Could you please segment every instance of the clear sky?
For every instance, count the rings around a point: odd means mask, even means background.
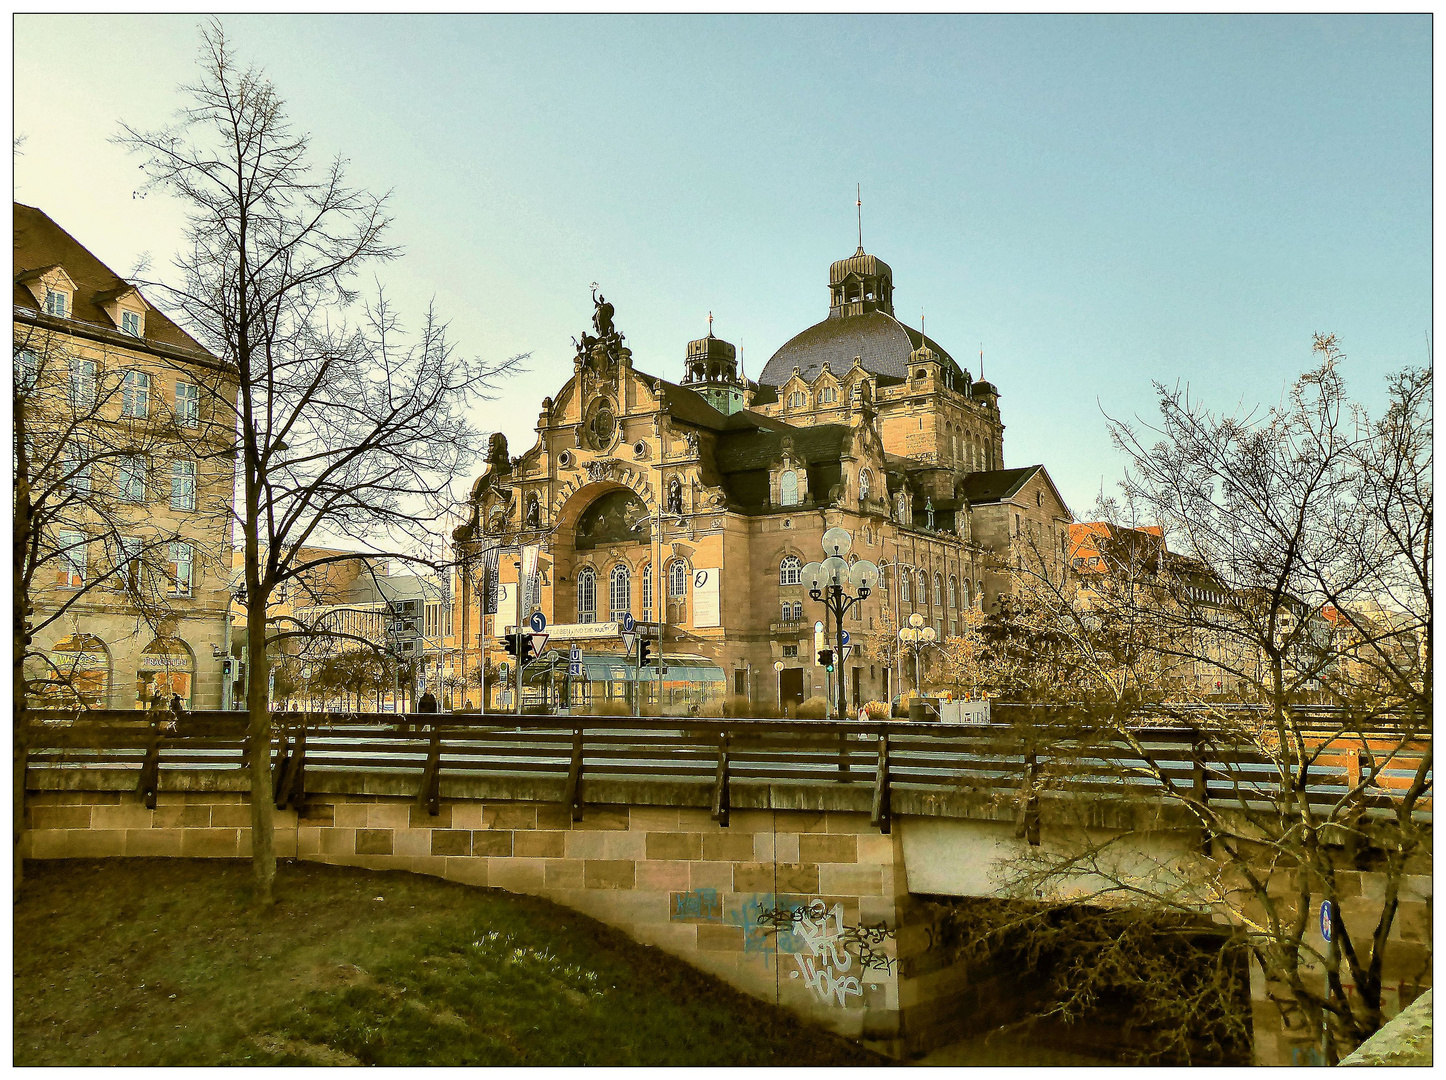
[[[1222,17],[715,17],[265,16],[224,19],[240,57],[266,69],[319,156],[346,155],[354,181],[393,193],[394,234],[407,256],[380,271],[394,298],[415,312],[434,296],[462,350],[493,358],[530,350],[533,367],[478,417],[520,451],[531,445],[540,402],[571,374],[571,337],[590,324],[589,282],[600,282],[641,369],[680,379],[685,343],[708,327],[738,345],[753,377],[782,342],[827,314],[827,266],[856,247],[855,183],[863,184],[865,247],[893,266],[897,316],[927,330],[977,377],[981,342],[987,377],[1000,388],[1007,466],[1044,462],[1078,516],[1120,473],[1101,415],[1153,414],[1151,380],[1179,381],[1216,406],[1277,402],[1287,381],[1310,364],[1313,331],[1339,334],[1353,392],[1375,406],[1386,372],[1426,361],[1431,323],[1431,17]],[[193,70],[199,37],[190,16],[15,16],[16,199],[39,206],[123,275],[145,251],[162,265],[176,247],[179,209],[159,195],[136,199],[137,165],[108,141],[122,120],[142,129],[168,121]]]

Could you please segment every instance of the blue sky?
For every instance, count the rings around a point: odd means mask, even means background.
[[[927,330],[977,377],[979,346],[1001,395],[1007,465],[1045,463],[1078,516],[1121,471],[1101,415],[1152,414],[1151,380],[1180,381],[1218,408],[1279,401],[1284,384],[1311,363],[1311,333],[1333,330],[1346,350],[1352,391],[1376,406],[1386,372],[1426,361],[1431,320],[1431,20],[1415,17],[552,17],[248,16],[224,20],[239,55],[267,69],[321,159],[343,153],[357,182],[393,193],[394,235],[407,257],[379,271],[395,299],[415,313],[433,297],[463,351],[494,357],[530,350],[533,368],[478,414],[480,424],[506,432],[515,454],[531,444],[539,403],[571,373],[571,340],[590,320],[589,282],[602,284],[641,368],[679,379],[686,341],[705,332],[708,311],[755,377],[774,349],[827,312],[826,267],[856,247],[854,183],[864,185],[864,246],[894,267],[897,315]],[[144,129],[167,121],[195,67],[196,20],[181,16],[20,16],[15,19],[16,198],[41,207],[122,274],[146,251],[162,264],[176,247],[180,209],[156,194],[136,200],[137,166],[108,141],[122,120]]]

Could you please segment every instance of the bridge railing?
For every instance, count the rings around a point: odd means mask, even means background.
[[[1027,830],[1046,792],[1114,799],[1160,796],[1167,788],[1200,801],[1267,812],[1287,787],[1272,755],[1220,732],[1181,726],[1141,727],[1125,739],[1047,724],[934,724],[891,720],[845,721],[720,718],[655,718],[548,715],[312,713],[275,713],[270,748],[278,807],[304,798],[306,772],[348,770],[416,776],[418,800],[436,810],[442,779],[493,776],[564,780],[564,799],[581,815],[586,784],[602,780],[662,780],[711,786],[714,816],[725,823],[734,782],[871,786],[875,823],[886,830],[896,792],[975,793],[1020,808]],[[163,773],[174,770],[234,770],[246,768],[247,717],[237,712],[159,713],[101,709],[86,713],[31,712],[26,726],[31,765],[44,768],[98,767],[136,771],[138,788],[152,805]],[[1306,776],[1306,798],[1323,812],[1346,797],[1364,779],[1371,781],[1352,805],[1369,816],[1391,815],[1429,748],[1430,738],[1381,735],[1320,745]],[[1429,821],[1432,804],[1423,797],[1415,816]]]

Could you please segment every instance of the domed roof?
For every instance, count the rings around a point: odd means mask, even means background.
[[[880,310],[858,315],[841,317],[833,315],[797,334],[776,351],[765,366],[759,378],[760,383],[780,386],[790,378],[796,365],[805,379],[813,381],[827,360],[835,373],[842,374],[851,367],[855,356],[860,357],[864,368],[874,374],[901,378],[906,377],[911,353],[924,341],[945,366],[954,368],[956,378],[963,380],[964,376],[958,365],[938,343]]]
[[[841,283],[851,274],[856,274],[862,277],[892,277],[892,271],[888,264],[873,255],[865,253],[863,248],[859,247],[855,254],[848,258],[836,261],[830,265],[829,280],[831,286]]]

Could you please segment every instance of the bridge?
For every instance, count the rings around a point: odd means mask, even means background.
[[[272,743],[277,855],[378,869],[401,869],[542,896],[597,917],[754,993],[900,1057],[917,1054],[1004,1020],[998,976],[969,968],[929,899],[999,896],[1004,866],[1055,831],[1078,827],[1148,834],[1155,859],[1200,850],[1200,824],[1165,789],[1233,807],[1272,806],[1279,782],[1269,757],[1246,745],[1225,749],[1202,726],[1145,726],[1113,741],[1044,725],[625,717],[279,713]],[[28,851],[31,858],[130,856],[250,857],[245,717],[240,713],[148,714],[106,711],[76,714],[32,713],[27,728]],[[1366,814],[1394,814],[1392,789],[1409,783],[1422,750],[1383,735],[1323,749],[1305,797],[1323,809],[1346,794],[1365,770],[1379,769]],[[1262,1001],[1255,1002],[1257,1061],[1289,1061],[1294,1044]],[[1412,932],[1407,908],[1429,906],[1430,878],[1408,878],[1400,934]],[[1429,801],[1415,813],[1429,822]]]

